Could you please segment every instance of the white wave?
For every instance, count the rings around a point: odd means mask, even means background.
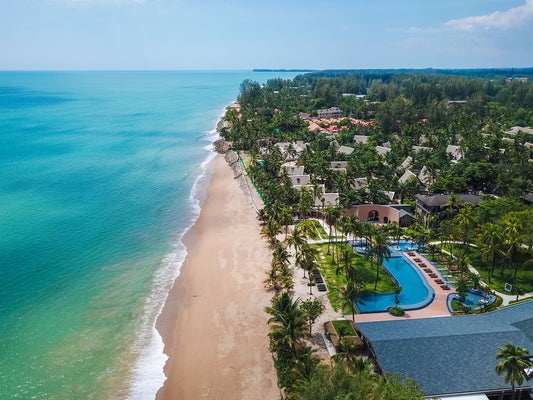
[[[128,400],[143,400],[154,398],[157,392],[163,385],[166,378],[163,371],[164,366],[168,360],[168,356],[164,354],[164,343],[156,327],[156,322],[163,309],[168,294],[180,272],[184,261],[188,253],[186,248],[182,241],[183,237],[192,227],[200,215],[202,200],[205,196],[210,175],[209,174],[210,167],[216,155],[212,143],[219,137],[216,129],[208,132],[211,144],[203,148],[210,151],[200,165],[200,171],[193,184],[189,196],[190,220],[186,227],[179,233],[173,250],[164,257],[160,267],[156,273],[152,292],[146,303],[142,324],[142,331],[134,349],[139,355],[138,360],[134,368],[131,385],[128,396]]]

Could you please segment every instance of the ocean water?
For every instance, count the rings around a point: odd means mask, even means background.
[[[164,381],[162,343],[154,327],[155,320],[186,254],[181,238],[199,215],[201,193],[205,188],[215,125],[225,106],[236,98],[241,80],[248,78],[261,82],[275,76],[290,78],[295,73],[203,72],[0,72],[0,399],[150,399]]]

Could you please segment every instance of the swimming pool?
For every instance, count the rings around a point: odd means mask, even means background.
[[[399,306],[406,310],[418,309],[424,307],[433,300],[435,293],[419,269],[413,265],[399,252],[394,250],[397,244],[393,244],[390,248],[392,256],[388,261],[384,260],[384,265],[389,271],[400,286],[402,286],[402,291],[399,296]],[[360,300],[366,304],[358,304],[357,307],[360,313],[383,312],[388,308],[395,305],[395,298],[394,292],[387,293],[373,293],[360,296]],[[401,249],[407,249],[411,244],[406,242],[404,243],[400,242]]]
[[[461,302],[466,306],[469,306],[476,310],[480,309],[480,303],[485,302],[486,305],[489,305],[496,301],[496,296],[492,295],[488,295],[480,289],[478,293],[474,293],[472,289],[470,288],[466,296],[465,301]],[[454,311],[451,305],[451,301],[455,300],[459,301],[459,297],[457,294],[451,297],[448,303],[448,307],[450,311]]]

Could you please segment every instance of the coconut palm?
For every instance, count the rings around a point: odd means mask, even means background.
[[[352,313],[352,321],[356,320],[355,319],[355,310],[356,304],[360,304],[364,305],[365,303],[361,300],[359,298],[361,286],[357,284],[352,281],[349,281],[346,286],[340,292],[340,297],[343,301],[343,310],[346,306],[350,306]]]
[[[474,231],[474,213],[472,204],[465,204],[456,215],[453,220],[457,225],[463,245],[463,246],[467,246],[470,242],[470,240]]]
[[[306,326],[304,313],[300,308],[301,299],[297,298],[293,302],[288,292],[283,292],[281,296],[273,298],[271,307],[266,307],[265,311],[273,316],[267,321],[271,326],[271,331],[269,335],[274,346],[281,346],[286,347],[295,357],[297,348],[300,346]]]
[[[294,366],[292,370],[296,377],[297,383],[310,382],[317,370],[320,363],[321,359],[317,357],[313,357],[313,353],[317,351],[309,347],[306,347],[298,352],[298,358],[294,362]]]
[[[522,246],[524,231],[523,221],[525,216],[522,212],[511,212],[506,214],[504,218],[505,227],[503,232],[504,242],[504,249],[502,252],[509,260],[511,267],[518,252],[523,250]],[[514,279],[516,279],[519,263],[514,266]]]
[[[332,227],[334,226],[338,219],[340,215],[340,211],[338,209],[331,207],[326,207],[324,214],[325,214],[326,223],[329,225],[329,235],[328,250],[327,254],[330,254],[330,250],[332,239]],[[333,262],[335,262],[335,258],[333,254]]]
[[[516,346],[509,342],[507,342],[504,347],[498,347],[498,351],[496,355],[496,359],[501,360],[495,367],[495,370],[498,375],[505,373],[506,374],[504,379],[506,383],[511,384],[514,400],[515,394],[515,384],[522,385],[524,379],[529,380],[529,378],[525,371],[528,368],[532,367],[533,363],[529,359],[525,358],[529,353],[528,349],[523,348]]]
[[[298,253],[303,245],[306,244],[306,241],[302,231],[302,227],[300,225],[296,225],[289,236],[288,236],[286,241],[288,246],[293,248],[296,254],[297,253]]]
[[[379,271],[384,260],[388,261],[391,256],[391,253],[388,247],[387,238],[383,232],[379,232],[375,235],[372,247],[367,255],[371,260],[374,256],[377,262],[376,275],[376,279],[374,289],[374,291],[377,290],[377,284],[379,280]]]
[[[265,226],[261,230],[261,235],[267,238],[269,244],[273,249],[279,242],[276,236],[282,232],[281,226],[274,218],[270,217],[267,222]]]
[[[484,224],[480,227],[478,235],[479,237],[479,248],[481,255],[491,261],[491,266],[489,270],[488,280],[491,284],[491,278],[494,271],[496,259],[500,253],[503,237],[503,229],[500,225],[490,222]]]
[[[339,262],[335,271],[337,275],[344,272],[347,281],[354,281],[355,269],[353,265],[352,266],[352,261],[355,255],[350,245],[345,245],[341,251],[341,258],[342,262]]]

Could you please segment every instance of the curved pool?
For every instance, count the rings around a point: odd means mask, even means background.
[[[403,289],[399,296],[399,306],[406,310],[420,309],[431,303],[435,295],[435,293],[420,270],[415,266],[405,257],[400,252],[394,251],[394,246],[389,247],[393,256],[387,261],[384,261],[384,266]],[[395,305],[395,297],[393,291],[388,293],[375,293],[362,295],[359,299],[366,304],[358,304],[357,307],[360,313],[385,312],[387,308]]]

